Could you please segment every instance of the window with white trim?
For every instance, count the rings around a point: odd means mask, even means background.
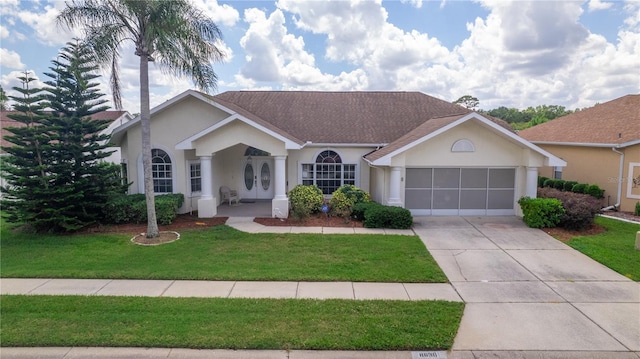
[[[554,169],[554,179],[562,179],[562,171],[563,167],[559,166],[555,166]]]
[[[152,149],[152,173],[154,189],[154,193],[173,193],[172,166],[171,160],[168,154],[164,151],[160,149]]]
[[[201,192],[202,188],[202,182],[201,163],[198,161],[189,162],[189,170],[190,188],[190,192],[193,193],[197,192]]]
[[[303,185],[316,185],[322,190],[323,194],[328,195],[332,194],[336,189],[345,184],[349,184],[356,185],[356,164],[348,164],[342,163],[342,159],[336,152],[329,150],[324,150],[316,158],[315,163],[305,163],[301,164],[302,182]]]

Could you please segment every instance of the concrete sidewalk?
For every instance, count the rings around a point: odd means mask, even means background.
[[[252,233],[312,233],[335,234],[380,234],[403,235],[415,235],[414,231],[410,229],[393,229],[371,228],[332,227],[316,227],[294,226],[265,226],[255,222],[253,217],[229,217],[225,224],[243,232]]]
[[[172,297],[264,298],[319,299],[384,300],[432,300],[463,301],[450,284],[442,283],[384,283],[362,282],[284,282],[235,281],[157,280],[120,280],[98,279],[44,279],[22,278],[2,278],[0,282],[0,294],[5,295],[27,294],[32,295],[82,295]]]

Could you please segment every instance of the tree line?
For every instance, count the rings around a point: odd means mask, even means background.
[[[544,123],[557,118],[579,111],[581,109],[571,110],[559,105],[539,105],[535,107],[529,107],[523,110],[501,106],[497,108],[489,110],[477,110],[477,112],[499,118],[509,123],[514,130],[522,130],[540,124]],[[465,95],[453,102],[469,109],[475,110],[479,105],[479,101],[476,97],[469,95]]]

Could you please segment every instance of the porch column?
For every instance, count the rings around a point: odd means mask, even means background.
[[[401,192],[401,175],[402,167],[396,167],[391,167],[391,171],[389,187],[389,199],[387,204],[390,206],[397,206],[402,207],[403,205],[400,194]]]
[[[274,161],[275,159],[274,168],[275,173],[274,190],[275,194],[272,203],[272,217],[277,218],[287,218],[289,207],[288,199],[286,195],[286,156],[275,156]]]
[[[536,198],[537,196],[538,173],[538,167],[526,167],[526,191],[525,195],[531,198]]]
[[[217,200],[213,195],[212,168],[212,156],[200,156],[201,166],[201,195],[198,201],[198,218],[209,218],[214,217],[217,213],[216,204]]]

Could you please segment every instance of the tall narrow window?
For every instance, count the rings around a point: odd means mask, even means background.
[[[154,189],[154,193],[173,193],[172,166],[171,160],[168,154],[164,151],[160,149],[152,149],[152,173]]]
[[[322,190],[323,194],[328,195],[332,194],[339,186],[346,184],[356,185],[356,164],[343,164],[339,154],[330,150],[324,150],[316,158],[315,163],[305,163],[301,165],[301,176],[302,184],[307,185],[316,184]]]
[[[559,166],[555,166],[557,167],[554,167],[554,179],[562,179],[562,170],[563,168]]]
[[[201,192],[202,188],[202,184],[201,163],[199,162],[190,162],[190,187],[191,193],[197,192]]]

